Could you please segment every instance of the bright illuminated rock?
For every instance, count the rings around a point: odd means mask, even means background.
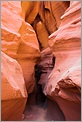
[[[1,67],[2,86],[1,91],[1,117],[3,121],[14,120],[22,120],[22,115],[24,111],[27,99],[27,93],[25,84],[23,76],[22,70],[20,66],[17,61],[11,58],[2,52],[1,54],[2,58]]]
[[[22,68],[24,77],[26,83],[26,87],[28,92],[29,93],[33,91],[33,87],[35,82],[34,75],[34,67],[36,63],[38,57],[40,57],[40,53],[38,41],[34,30],[33,29],[31,25],[26,22],[25,21],[23,17],[22,18],[24,12],[21,6],[21,2],[17,1],[17,2],[6,1],[2,1],[1,3],[2,7],[2,11],[1,15],[2,19],[1,23],[2,33],[2,51],[6,54],[15,59],[19,62]],[[32,3],[27,2],[30,4]],[[29,10],[29,5],[28,8]],[[26,5],[28,5],[27,3]]]
[[[49,76],[47,82],[45,86],[44,91],[45,94],[50,96],[52,99],[57,100],[59,105],[63,112],[67,121],[77,120],[80,121],[81,117],[80,111],[81,111],[80,104],[81,106],[81,6],[80,2],[76,1],[71,4],[71,5],[66,11],[64,15],[61,18],[61,24],[58,30],[51,35],[50,34],[49,40],[49,44],[52,50],[55,57],[56,57],[56,61],[55,66],[53,70]],[[60,100],[62,97],[63,101],[59,102],[59,98]],[[70,103],[70,107],[67,106],[68,103]],[[64,102],[67,101],[66,104],[63,105]],[[75,103],[74,106],[72,106],[73,102]],[[72,116],[69,115],[71,114]],[[76,117],[74,116],[77,115]],[[72,101],[72,105],[71,103]],[[72,108],[72,112],[71,110]],[[76,112],[75,110],[76,108]],[[77,106],[79,107],[76,107]],[[65,109],[66,108],[68,109]],[[70,114],[67,114],[68,113]]]
[[[43,23],[41,21],[37,23],[36,26],[36,32],[38,36],[38,38],[40,42],[42,50],[48,47],[48,37],[49,35]]]

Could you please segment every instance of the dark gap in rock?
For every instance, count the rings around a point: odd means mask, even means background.
[[[46,96],[44,94],[42,90],[42,85],[40,84],[38,84],[38,82],[40,79],[42,73],[42,69],[41,71],[42,67],[36,64],[35,67],[35,73],[36,87],[37,90],[36,95],[36,104],[42,104],[40,105],[44,104],[45,100],[46,100]]]
[[[40,65],[39,64],[39,60],[37,63],[34,68],[35,68],[35,82],[36,80],[34,90],[30,95],[29,93],[28,100],[29,104],[30,102],[30,100],[32,104],[34,104],[39,105],[37,104],[41,105],[45,105],[44,104],[46,100],[46,97],[43,92],[44,85],[39,83],[41,75],[45,73],[46,73],[46,77],[43,79],[46,80],[48,76],[54,67],[55,65],[55,60],[56,60],[54,56],[52,56],[52,64],[49,65],[48,63],[48,67],[47,65],[46,69],[47,67],[46,71],[44,71],[45,67],[44,67]],[[49,72],[47,71],[50,70]]]
[[[52,62],[53,68],[55,65],[55,61],[56,59],[53,55]]]
[[[35,66],[35,81],[36,81],[34,90],[30,95],[29,93],[27,103],[24,113],[25,117],[24,120],[34,121],[38,120],[41,121],[39,120],[46,121],[64,121],[65,119],[64,115],[59,106],[56,102],[51,100],[51,99],[46,96],[45,95],[43,92],[43,84],[39,84],[39,80],[40,80],[42,74],[46,73],[46,77],[43,79],[46,80],[47,76],[51,73],[49,72],[48,74],[48,70],[52,71],[53,67],[54,69],[55,63],[56,58],[52,55],[52,58],[50,56],[49,60],[52,59],[49,65],[48,63],[47,66],[48,67],[44,67],[45,68],[48,68],[45,70],[43,70],[43,66],[42,64],[41,66],[39,60],[36,65]],[[47,58],[51,55],[50,53],[48,56],[47,54]],[[42,59],[38,59],[40,60]]]
[[[35,30],[34,23],[35,21],[35,24],[39,22],[40,20],[41,22],[41,18],[39,14],[38,13],[34,21],[31,25]]]
[[[40,84],[38,84],[38,82],[40,79],[41,74],[42,74],[41,68],[42,67],[36,64],[35,67],[35,81],[36,81],[34,89],[32,93],[28,95],[28,99],[27,104],[36,105],[41,105],[41,107],[44,103],[46,99],[46,97],[43,92],[42,89],[42,85]]]

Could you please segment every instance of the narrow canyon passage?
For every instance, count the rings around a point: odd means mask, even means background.
[[[57,103],[54,102],[47,98],[48,103],[43,103],[36,105],[38,104],[30,103],[29,105],[28,101],[24,112],[24,116],[23,120],[36,121],[53,121],[51,120],[56,121],[64,121],[65,119],[64,115],[57,104]]]
[[[1,46],[2,44],[1,55],[2,60],[1,63],[1,75],[2,79],[1,90],[1,120],[4,121],[81,121],[81,28],[81,1],[1,1]]]
[[[51,63],[53,66],[53,67],[49,67],[50,64],[49,63],[47,67],[45,67],[45,72],[43,72],[43,70],[44,66],[43,69],[40,65],[39,67],[37,63],[35,66],[35,79],[36,81],[34,89],[32,93],[28,95],[28,98],[26,106],[24,113],[24,117],[23,120],[36,121],[53,121],[51,120],[56,121],[64,121],[65,119],[63,112],[62,112],[57,103],[57,102],[54,101],[54,102],[46,96],[44,95],[42,87],[42,84],[39,84],[39,82],[41,79],[40,80],[42,74],[46,73],[45,78],[43,80],[44,83],[46,79],[47,80],[48,77],[54,66],[55,64],[55,57],[52,57],[52,61]],[[50,60],[49,58],[48,60]],[[50,72],[49,70],[50,68]]]
[[[24,115],[23,122],[24,120],[31,121],[65,121],[65,118],[63,113],[56,102],[54,102],[44,95],[43,94],[41,90],[38,95],[39,95],[36,101],[36,93],[31,93],[28,98],[28,99],[24,113]]]
[[[51,99],[44,95],[43,90],[44,87],[43,84],[40,83],[40,80],[45,83],[47,81],[48,77],[53,69],[53,68],[55,65],[55,60],[56,60],[54,56],[52,55],[50,54],[52,53],[48,53],[42,62],[43,62],[45,63],[42,63],[42,66],[40,61],[38,65],[37,63],[35,66],[35,81],[36,81],[34,89],[32,93],[28,95],[28,98],[26,106],[24,113],[24,117],[23,120],[36,121],[64,121],[65,119],[64,115],[57,103],[57,102],[54,101],[54,103]],[[44,76],[44,75],[46,76],[42,78],[44,79],[41,79],[41,76]],[[46,65],[46,58],[47,60],[48,63]]]

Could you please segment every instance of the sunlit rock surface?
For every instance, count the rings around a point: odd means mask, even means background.
[[[61,24],[58,30],[51,35],[50,34],[49,40],[49,44],[52,50],[55,57],[56,57],[56,61],[55,66],[53,70],[49,76],[47,82],[45,86],[44,91],[45,94],[50,96],[52,99],[57,100],[57,101],[60,106],[60,107],[65,115],[66,120],[80,120],[81,118],[80,112],[81,112],[80,108],[81,102],[81,3],[76,1],[74,1],[66,11],[64,15],[61,18]],[[59,102],[59,99],[64,99],[60,101],[62,102]],[[67,101],[66,104],[62,104],[66,101]],[[68,105],[67,107],[67,103],[71,106],[69,107]],[[72,106],[73,102],[75,104]],[[72,108],[72,112],[71,110]],[[69,115],[70,114],[72,115]],[[76,115],[78,116],[75,116]]]
[[[2,19],[1,23],[2,33],[2,51],[11,57],[17,60],[21,66],[23,71],[24,78],[25,80],[26,86],[28,93],[32,92],[34,87],[33,87],[35,82],[34,79],[34,66],[38,57],[40,56],[40,53],[38,41],[36,36],[35,32],[30,24],[26,23],[22,16],[23,12],[21,5],[22,3],[18,1],[14,2],[8,1],[3,1],[2,4],[2,8],[1,19]],[[27,3],[26,5],[28,5]]]
[[[2,120],[7,120],[5,121],[12,120],[22,120],[22,115],[24,111],[27,99],[27,93],[25,84],[23,76],[22,70],[20,66],[17,61],[11,58],[5,54],[3,53],[1,53],[2,58],[1,67],[2,86],[1,91],[1,116]]]
[[[43,1],[41,1],[39,6],[39,10],[37,15],[33,23],[32,24],[34,29],[35,29],[38,39],[40,43],[40,47],[41,51],[47,48],[48,48],[49,44],[48,46],[48,36],[58,29],[61,22],[60,16],[61,17],[64,13],[67,8],[68,8],[69,4],[69,2],[55,2],[47,1],[49,2]]]
[[[34,67],[36,63],[37,59],[38,58],[40,57],[40,53],[38,41],[36,37],[36,35],[33,29],[30,24],[29,24],[25,22],[23,22],[21,27],[19,31],[19,32],[21,35],[21,40],[17,54],[17,60],[21,66],[23,71],[25,81],[26,85],[26,86],[28,93],[31,93],[33,91],[35,83],[34,72]]]
[[[36,25],[36,30],[37,36],[40,42],[41,46],[41,50],[43,50],[47,48],[48,46],[48,37],[49,35],[44,25],[40,20]],[[45,36],[44,37],[44,35],[45,35]],[[44,42],[44,40],[45,40],[45,41]]]
[[[14,2],[8,1],[2,1],[1,4],[1,38],[2,52],[3,52],[9,56],[17,61],[20,65],[22,69],[23,75],[24,80],[27,92],[29,94],[33,92],[36,83],[35,72],[35,67],[37,63],[41,68],[42,69],[40,69],[42,73],[39,81],[38,82],[39,86],[41,83],[44,94],[54,101],[56,101],[64,114],[66,120],[74,121],[79,120],[77,121],[81,120],[81,58],[81,5],[79,1],[44,1],[37,1],[39,2],[33,1],[12,1]],[[25,100],[20,102],[21,103],[17,106],[22,109],[17,111],[20,114],[16,116],[16,120],[19,120],[25,105]],[[3,108],[9,104],[11,104],[10,100],[8,104],[2,104]],[[9,114],[4,114],[4,116],[8,121],[7,115]],[[6,80],[10,76],[6,74]],[[53,63],[53,56],[55,57],[54,64]],[[16,99],[12,105],[15,106]],[[12,113],[12,109],[9,109],[9,112]],[[12,76],[12,78],[9,83],[10,83],[12,79],[13,79],[13,84],[15,79],[14,80]],[[5,85],[3,85],[3,89],[5,89]],[[15,65],[11,63],[12,67]],[[7,67],[4,71],[8,70]],[[10,72],[11,75],[14,72]],[[24,104],[24,106],[21,105],[20,104]],[[3,95],[2,96],[6,95],[6,93]],[[3,78],[3,73],[2,76]]]

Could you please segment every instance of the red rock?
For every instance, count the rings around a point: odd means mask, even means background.
[[[38,65],[41,67],[42,74],[41,75],[40,79],[38,83],[42,85],[43,89],[46,83],[47,85],[47,79],[52,70],[54,66],[53,65],[53,60],[52,62],[53,56],[53,55],[49,47],[45,49],[41,52],[41,57]]]
[[[22,115],[24,111],[27,99],[27,94],[25,84],[23,77],[22,69],[21,68],[17,61],[11,58],[2,52],[1,54],[2,58],[1,66],[2,80],[1,96],[1,117],[3,121],[9,121],[18,120],[22,120]]]
[[[1,3],[2,11],[1,15],[2,19],[1,23],[2,33],[1,32],[2,38],[2,51],[9,56],[17,60],[20,65],[22,68],[24,78],[28,94],[30,94],[34,89],[35,84],[34,71],[34,66],[36,65],[37,61],[37,60],[40,56],[40,52],[39,47],[41,50],[41,59],[39,63],[39,64],[42,68],[42,72],[41,78],[38,84],[42,84],[43,90],[44,93],[59,104],[59,106],[64,114],[66,120],[74,121],[78,120],[78,122],[81,118],[81,84],[80,80],[81,76],[81,58],[80,60],[81,54],[81,29],[80,31],[81,23],[81,5],[79,1],[59,1],[54,2],[46,1],[48,2],[43,1],[39,2],[30,1],[26,2],[26,1],[19,2],[13,1],[15,2],[7,1],[2,1]],[[14,116],[14,112],[12,111],[13,109],[13,105],[9,110],[12,114],[13,112],[12,116],[10,115],[9,119],[11,119],[11,117],[19,121],[19,117],[20,119],[25,105],[25,100],[22,95],[22,100],[18,106],[21,110],[16,111],[17,108],[14,108],[14,111],[20,113],[15,117],[17,118],[12,117]],[[3,113],[2,111],[2,116],[5,111],[4,107],[7,108],[7,105],[12,103],[12,105],[16,102],[18,103],[18,99],[14,101],[10,100],[9,96],[4,97],[9,99],[9,101],[3,101],[2,107]],[[56,58],[55,66],[52,72],[51,73],[52,67],[52,52],[53,52],[53,54]],[[4,119],[5,117],[7,121],[8,117],[7,119],[8,114],[5,114]],[[2,76],[4,82],[5,80],[3,73]],[[7,67],[4,71],[8,70],[10,71]],[[5,77],[9,77],[6,73]],[[9,82],[9,83],[12,81],[13,77],[12,78]],[[48,37],[50,34],[49,40],[48,42]],[[8,90],[9,94],[8,95],[11,93]],[[33,25],[34,29],[32,27]],[[38,42],[39,40],[40,44]],[[5,85],[2,86],[5,87]],[[70,3],[70,8],[69,6]],[[11,72],[10,73],[12,76]],[[12,98],[12,93],[11,96]],[[24,106],[21,105],[23,104]]]
[[[56,101],[54,101],[48,98],[46,98],[46,100],[45,104],[48,104],[44,106],[46,106],[46,116],[45,117],[47,121],[65,121],[65,118],[63,113],[59,107]]]
[[[59,105],[65,116],[65,120],[68,121],[77,121],[77,120],[81,121],[81,101],[80,103],[72,102],[74,101],[69,101],[65,99],[64,99],[61,97],[55,97],[57,96],[54,97],[56,101]]]
[[[55,66],[53,70],[49,76],[46,84],[44,88],[44,92],[45,94],[50,96],[51,98],[55,99],[56,95],[65,101],[60,103],[58,99],[58,101],[59,105],[64,113],[65,117],[67,121],[70,120],[70,121],[74,120],[78,120],[79,121],[81,117],[80,118],[81,93],[81,58],[81,41],[80,43],[81,35],[81,29],[80,31],[81,23],[81,17],[80,8],[81,10],[80,2],[76,2],[76,1],[71,4],[71,5],[66,11],[64,15],[62,17],[61,24],[58,30],[52,34],[49,38],[49,44],[52,50],[54,55],[56,58],[56,62]],[[78,109],[78,113],[75,111],[74,107],[77,103]],[[71,109],[67,108],[66,109],[68,102],[69,104]],[[70,116],[70,115],[66,113],[68,112],[74,115],[74,116]],[[63,107],[63,102],[64,104],[66,100],[68,101],[66,103]],[[74,106],[71,105],[74,103],[75,103]],[[75,116],[77,114],[78,114],[76,117]],[[73,111],[70,110],[73,109]],[[71,20],[70,18],[71,16]],[[65,112],[64,110],[65,108]],[[72,104],[71,103],[72,101]]]

